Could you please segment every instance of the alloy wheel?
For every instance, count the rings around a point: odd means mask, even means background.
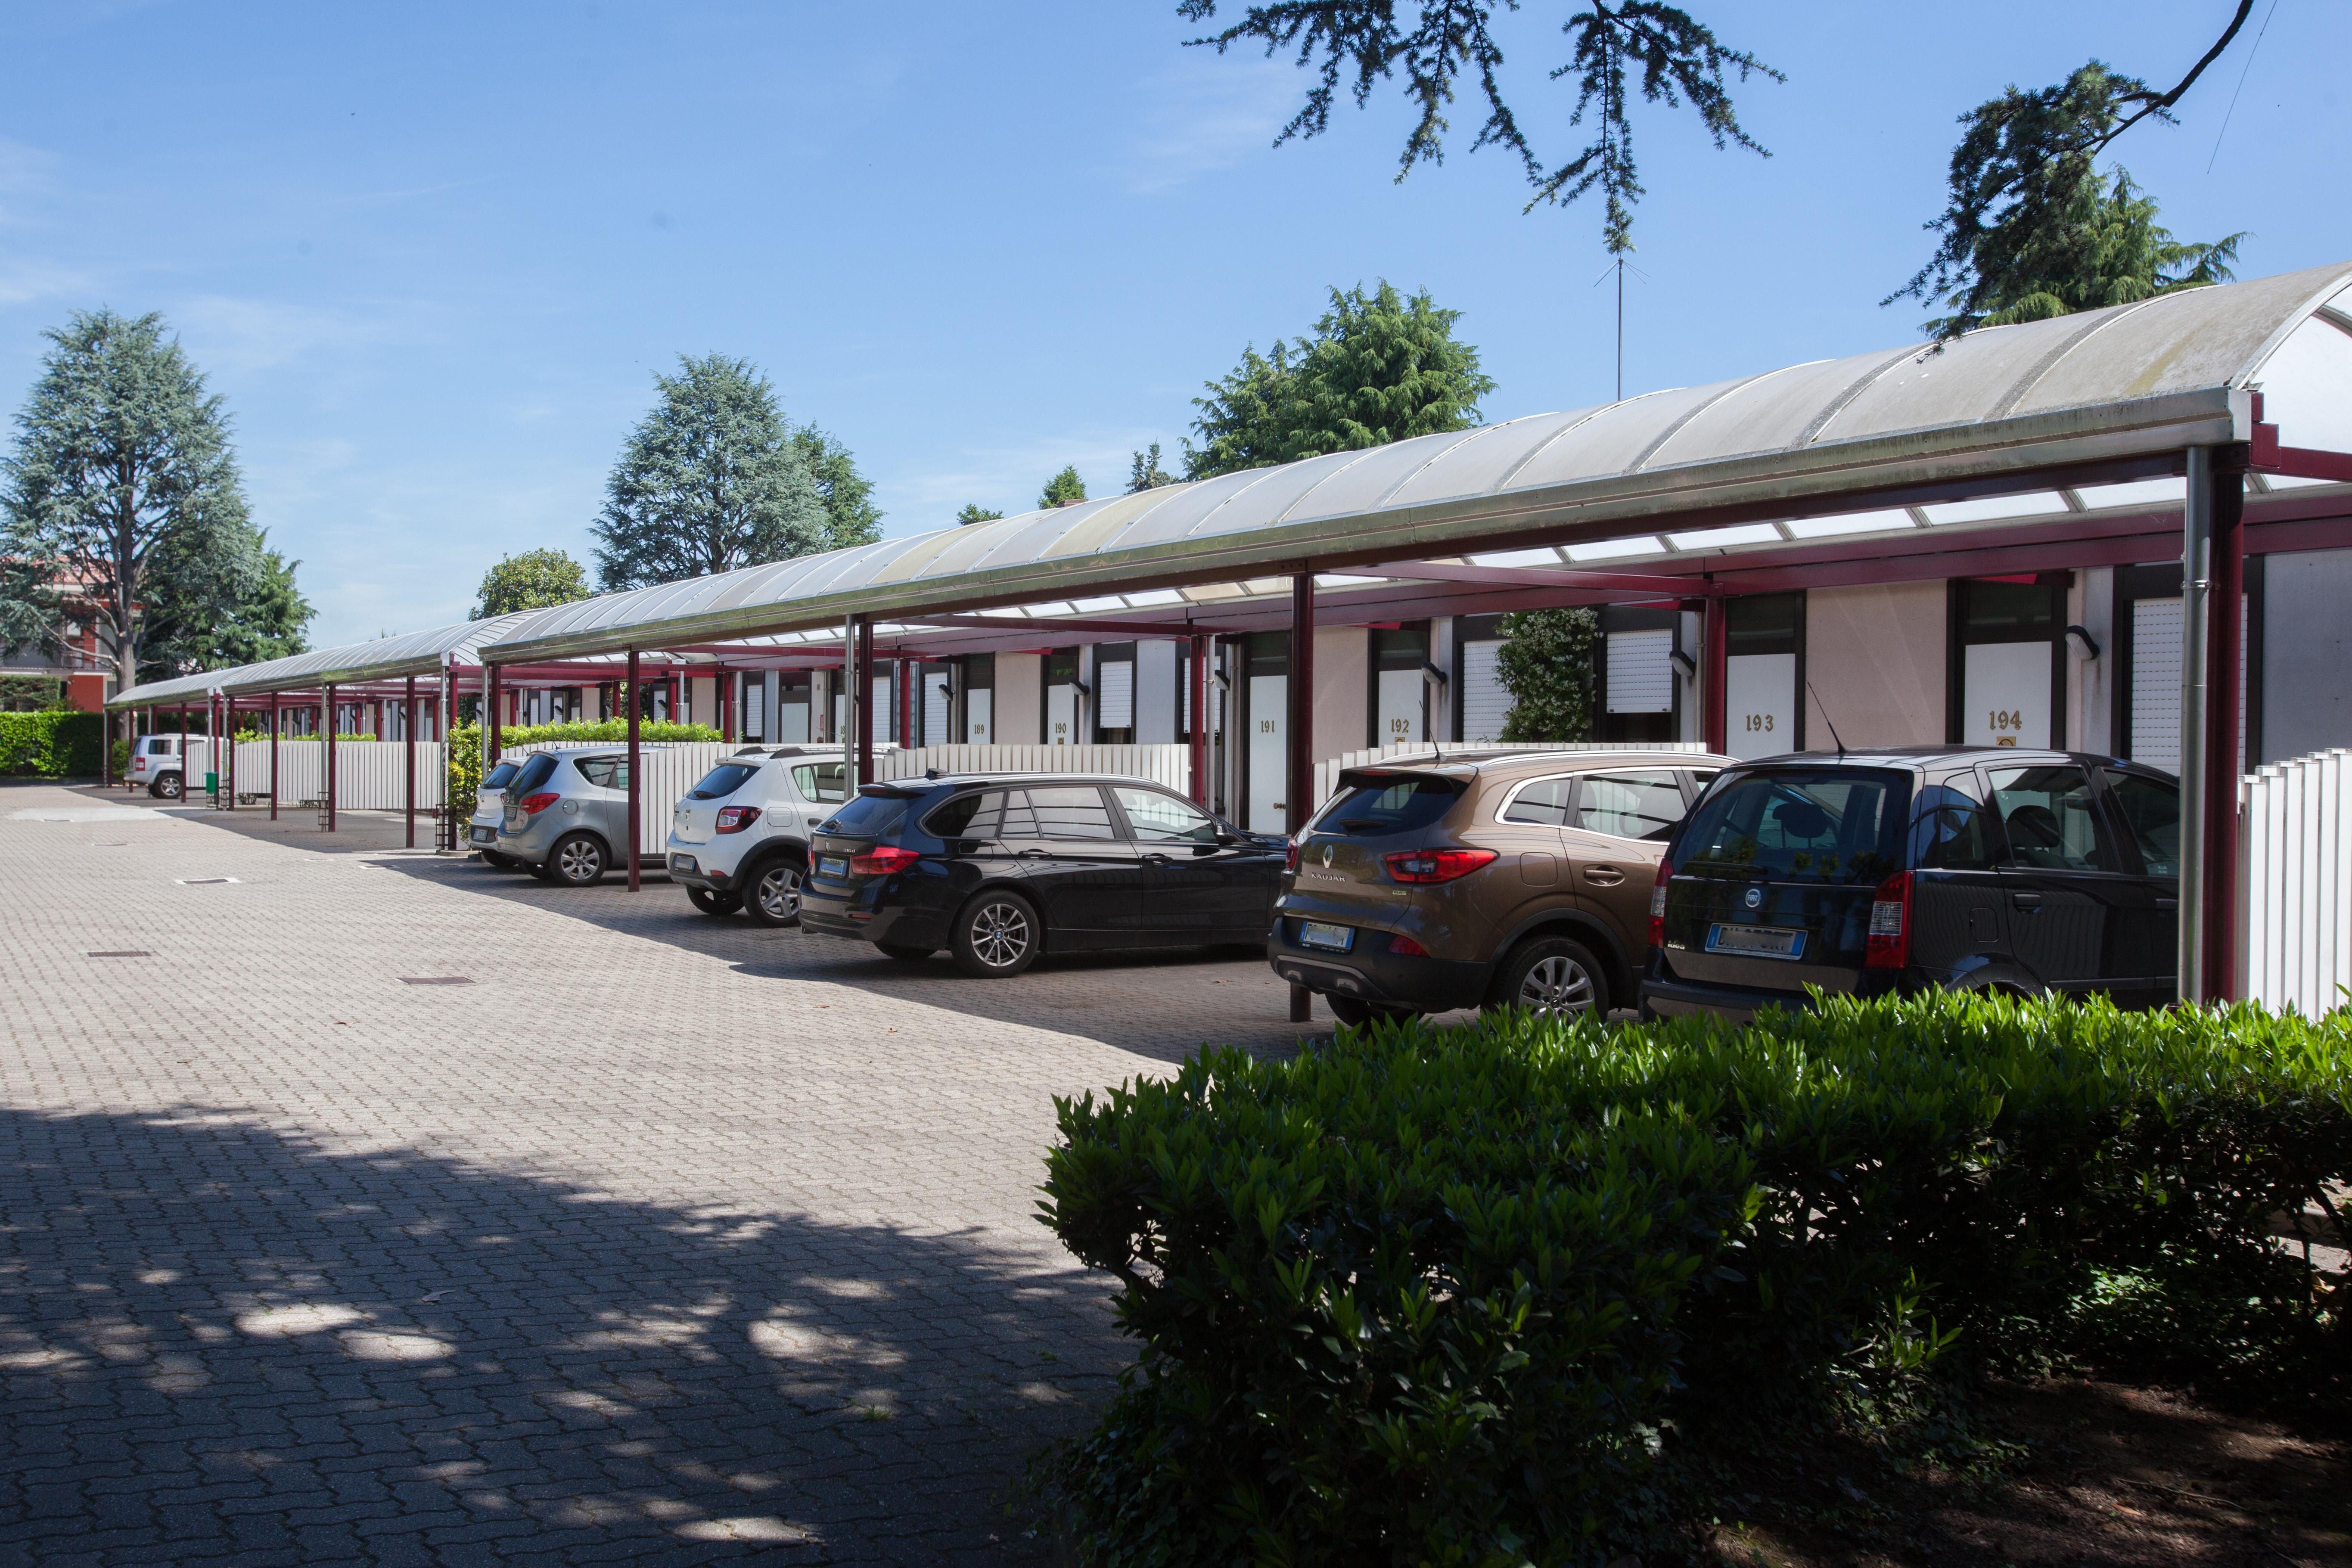
[[[970,926],[970,945],[973,952],[991,968],[1005,968],[1016,964],[1026,956],[1034,940],[1029,916],[1024,908],[1007,901],[991,901],[975,911]]]
[[[585,882],[598,876],[602,869],[601,853],[594,844],[584,839],[575,839],[562,846],[559,853],[559,872],[568,881]]]
[[[793,922],[799,918],[802,876],[798,868],[787,862],[771,867],[757,880],[753,895],[763,913],[771,920],[781,924]]]
[[[1568,956],[1556,954],[1538,961],[1529,970],[1522,984],[1516,1003],[1531,1010],[1547,1013],[1570,1013],[1588,1011],[1594,1005],[1595,992],[1593,981],[1583,966]]]

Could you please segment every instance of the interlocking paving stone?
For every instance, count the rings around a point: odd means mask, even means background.
[[[1087,1425],[1129,1353],[1111,1326],[1105,1282],[1076,1266],[1033,1217],[1055,1096],[1167,1070],[1206,1041],[1286,1054],[1300,1036],[1261,959],[1233,954],[1048,963],[1011,984],[969,982],[942,959],[908,967],[855,943],[700,917],[671,886],[562,890],[455,858],[400,852],[398,819],[353,813],[331,839],[308,815],[180,809],[106,823],[14,820],[16,809],[89,806],[98,791],[0,786],[0,1562],[133,1563],[1030,1563],[1049,1553],[1006,1509],[1028,1455]],[[404,984],[415,975],[469,975],[464,987]]]

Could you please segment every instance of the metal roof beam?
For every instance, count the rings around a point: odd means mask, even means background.
[[[1663,594],[1683,596],[1706,590],[1685,577],[1565,568],[1486,566],[1423,561],[1385,562],[1375,567],[1348,567],[1327,572],[1326,575],[1354,577],[1370,576],[1509,586],[1581,589],[1653,595]]]

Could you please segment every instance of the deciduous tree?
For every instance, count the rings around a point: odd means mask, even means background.
[[[502,558],[482,578],[469,619],[485,619],[522,610],[542,608],[572,602],[591,596],[583,567],[561,549],[541,548]]]
[[[606,503],[591,531],[601,542],[596,553],[602,586],[608,591],[639,587],[811,553],[828,547],[832,524],[824,499],[793,441],[770,382],[749,362],[716,354],[682,357],[677,375],[656,375],[657,404],[632,433],[608,480]]]
[[[1498,628],[1507,641],[1497,654],[1497,677],[1515,700],[1497,740],[1509,742],[1577,742],[1591,739],[1594,719],[1594,658],[1599,635],[1599,616],[1590,608],[1568,607],[1517,612],[1503,616]]]

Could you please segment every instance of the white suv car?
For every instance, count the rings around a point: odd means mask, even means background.
[[[685,886],[695,908],[717,917],[744,910],[755,923],[771,928],[799,923],[801,883],[807,868],[809,836],[845,800],[845,762],[840,750],[788,745],[775,748],[748,748],[715,766],[676,807],[667,841],[667,868],[672,880]]]

